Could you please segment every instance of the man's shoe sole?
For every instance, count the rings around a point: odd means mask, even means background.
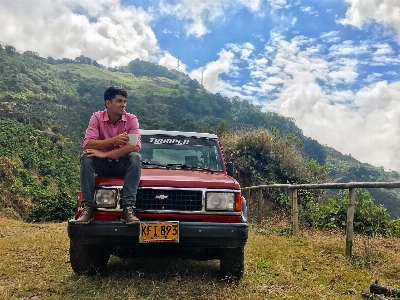
[[[78,221],[74,222],[76,223],[74,224],[83,225],[90,223],[92,221],[93,221],[94,218],[89,219],[87,222]]]
[[[139,219],[131,222],[126,222],[126,220],[121,218],[121,221],[127,224],[128,225],[135,224],[139,224],[140,222],[140,220]]]

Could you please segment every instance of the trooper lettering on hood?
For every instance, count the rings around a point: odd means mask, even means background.
[[[174,139],[166,139],[150,138],[149,142],[155,144],[172,144],[183,145],[187,145],[189,144],[189,140],[188,139],[184,140]]]

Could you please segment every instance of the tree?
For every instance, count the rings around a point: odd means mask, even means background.
[[[7,54],[11,55],[15,53],[16,52],[16,48],[12,46],[8,45],[5,46],[5,52],[6,50]]]

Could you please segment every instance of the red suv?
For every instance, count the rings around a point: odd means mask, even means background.
[[[122,209],[118,206],[123,189],[123,177],[96,177],[94,221],[86,225],[75,225],[75,219],[68,221],[68,233],[70,240],[70,260],[72,268],[76,273],[85,274],[105,271],[111,254],[120,257],[166,256],[201,260],[220,259],[220,273],[223,278],[242,279],[244,267],[244,249],[248,236],[247,212],[245,200],[242,196],[239,184],[233,177],[233,163],[225,162],[222,148],[217,135],[206,133],[148,130],[141,130],[142,146],[140,152],[142,160],[142,171],[137,196],[135,214],[140,220],[140,224],[128,225],[120,221]],[[79,196],[77,206],[81,206]],[[77,218],[81,212],[77,210]]]

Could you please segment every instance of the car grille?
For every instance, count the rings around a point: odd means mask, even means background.
[[[202,207],[202,191],[180,190],[173,190],[151,189],[137,189],[137,195],[136,208],[146,210],[165,210],[188,211],[201,211]]]

